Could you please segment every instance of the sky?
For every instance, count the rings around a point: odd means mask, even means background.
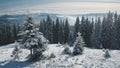
[[[94,13],[105,13],[109,11],[115,12],[116,10],[119,14],[120,12],[120,0],[98,0],[100,1],[96,0],[0,0],[0,15],[3,14],[16,14],[29,13],[26,11],[29,11],[31,13],[50,13],[65,14],[79,14]]]

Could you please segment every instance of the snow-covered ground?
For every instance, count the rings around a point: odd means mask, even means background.
[[[84,51],[83,55],[73,56],[71,56],[63,54],[62,53],[64,49],[64,47],[62,46],[60,46],[56,44],[49,44],[48,47],[47,51],[44,52],[45,55],[50,55],[52,53],[56,55],[56,57],[54,58],[43,60],[36,62],[31,62],[27,61],[28,58],[27,57],[29,54],[29,50],[23,49],[21,49],[20,57],[19,60],[13,60],[13,57],[11,57],[12,52],[14,48],[14,44],[8,44],[10,45],[2,46],[0,48],[0,68],[120,68],[120,51],[118,50],[111,50],[110,52],[111,58],[106,59],[104,58],[104,54],[103,50],[99,49],[93,49],[85,48]]]

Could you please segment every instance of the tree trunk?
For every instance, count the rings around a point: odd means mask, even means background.
[[[32,57],[32,49],[30,49],[30,54]]]

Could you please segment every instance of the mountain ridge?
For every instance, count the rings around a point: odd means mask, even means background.
[[[80,17],[83,16],[93,18],[98,17],[102,17],[106,15],[106,13],[96,13],[82,14],[76,14],[72,15],[74,14],[68,15],[59,14],[49,13],[35,13],[33,14],[18,14],[12,15],[8,14],[4,15],[0,15],[0,22],[5,23],[6,23],[10,22],[8,23],[15,23],[13,24],[18,23],[20,23],[18,24],[24,23],[27,17],[29,16],[33,17],[34,21],[37,23],[41,22],[40,21],[40,20],[45,19],[48,17],[46,16],[50,16],[52,20],[54,20],[55,22],[56,18],[58,18],[62,20],[68,19],[68,20],[70,23],[70,25],[74,25],[74,23],[76,19],[76,17]],[[5,22],[7,21],[5,20],[9,21],[7,22]]]

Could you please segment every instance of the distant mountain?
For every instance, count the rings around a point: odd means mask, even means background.
[[[107,14],[105,13],[90,13],[88,14],[75,14],[71,16],[103,16]]]
[[[52,19],[53,19],[57,18],[57,14],[53,14],[43,13],[39,13],[41,14],[35,13],[37,14],[28,14],[14,15],[1,15],[0,18],[0,23],[11,23],[9,24],[13,23],[11,24],[16,23],[20,23],[18,24],[23,23],[25,23],[28,16],[32,16],[35,22],[38,23],[39,23],[41,19],[43,19],[47,18],[47,17],[49,14]]]
[[[23,23],[26,17],[26,15],[3,15],[1,16],[0,17],[0,23],[8,23],[12,24],[17,23]]]
[[[57,17],[58,18],[64,20],[67,18],[71,26],[72,25],[73,25],[76,19],[76,17],[78,17],[82,18],[80,17],[84,15],[82,14],[68,15],[57,14],[49,13],[37,13],[33,14],[28,14],[14,15],[1,15],[0,18],[0,23],[20,23],[18,24],[25,23],[26,22],[26,18],[29,16],[32,16],[35,22],[35,23],[39,23],[41,21],[39,20],[46,19],[48,15],[55,21]],[[93,18],[98,17],[102,17],[107,14],[103,13],[91,13],[89,14],[84,14],[85,17]]]

